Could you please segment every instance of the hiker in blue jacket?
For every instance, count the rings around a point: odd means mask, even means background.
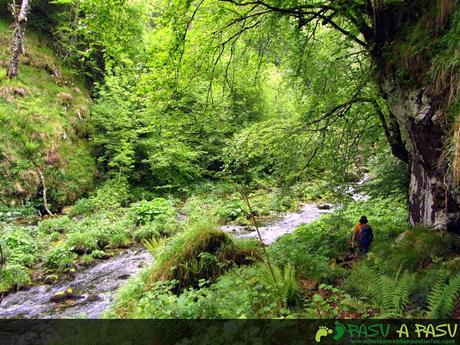
[[[373,232],[372,227],[368,224],[368,220],[366,216],[362,216],[359,221],[354,230],[352,242],[352,247],[354,248],[356,243],[358,244],[359,252],[359,256],[365,256],[368,252],[373,240]]]

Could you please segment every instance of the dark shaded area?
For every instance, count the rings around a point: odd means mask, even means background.
[[[430,323],[434,327],[440,325],[445,332],[444,336],[436,337],[436,340],[442,340],[444,344],[455,344],[460,338],[460,334],[449,335],[449,326],[447,321],[413,320],[367,320],[359,321],[327,319],[323,320],[135,320],[108,320],[92,321],[88,320],[48,321],[3,321],[1,325],[0,342],[6,345],[13,345],[27,343],[38,345],[45,344],[79,345],[92,344],[129,344],[146,345],[156,344],[160,345],[179,344],[268,344],[315,344],[317,334],[321,331],[320,344],[350,344],[357,341],[366,342],[399,340],[418,341],[434,338],[432,334],[426,337],[423,329],[427,330]],[[397,333],[400,329],[408,331],[400,338]],[[415,332],[417,323],[419,332]],[[451,334],[454,326],[450,326]]]

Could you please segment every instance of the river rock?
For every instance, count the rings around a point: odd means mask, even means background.
[[[50,299],[51,302],[62,302],[66,300],[66,293],[65,291],[62,291],[55,293]]]
[[[77,274],[77,270],[73,267],[72,267],[67,270],[67,274],[72,277],[73,277]]]
[[[86,300],[86,302],[93,302],[100,301],[103,299],[97,294],[92,294],[88,295],[88,296]]]
[[[69,288],[64,291],[61,291],[54,294],[50,299],[51,302],[59,303],[62,302],[69,300],[75,300],[84,298],[84,296],[76,294],[73,291],[73,289]]]
[[[72,249],[72,253],[73,252],[81,256],[82,255],[86,254],[88,251],[86,247],[82,246],[78,246],[80,245],[76,246]]]
[[[35,272],[37,273],[34,273],[32,277],[32,281],[35,283],[40,283],[44,282],[45,278],[42,274]]]
[[[44,283],[50,285],[57,283],[59,280],[59,276],[55,274],[52,274],[45,277]]]

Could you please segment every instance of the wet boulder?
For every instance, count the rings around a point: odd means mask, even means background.
[[[86,300],[86,302],[93,302],[100,301],[103,299],[97,294],[89,294]]]
[[[50,285],[56,284],[59,280],[59,276],[55,274],[50,274],[52,275],[47,275],[44,280],[44,283]]]
[[[87,254],[88,254],[88,249],[84,246],[78,245],[72,248],[72,252],[73,252],[80,256]]]
[[[68,269],[66,273],[71,277],[73,277],[77,274],[77,270],[73,267],[72,267]]]
[[[84,296],[74,293],[73,289],[69,288],[63,291],[60,291],[54,294],[50,299],[51,302],[60,303],[60,302],[64,302],[68,300],[73,300],[82,299],[85,297]]]

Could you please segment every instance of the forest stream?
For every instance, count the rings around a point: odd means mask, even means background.
[[[99,263],[89,268],[77,273],[71,281],[66,281],[53,285],[43,285],[35,286],[28,290],[13,293],[5,297],[0,306],[0,318],[47,318],[60,319],[80,317],[87,318],[98,318],[113,302],[116,292],[126,281],[130,277],[138,273],[153,258],[144,248],[132,248],[108,260]],[[273,220],[261,225],[259,229],[264,243],[271,244],[279,237],[292,232],[300,225],[310,223],[318,219],[321,215],[331,211],[319,209],[315,204],[305,204],[296,212],[287,213],[277,219]],[[257,237],[257,232],[247,227],[230,225],[222,226],[222,230],[233,233],[236,237]],[[52,297],[70,288],[75,296],[63,302],[51,302]]]

